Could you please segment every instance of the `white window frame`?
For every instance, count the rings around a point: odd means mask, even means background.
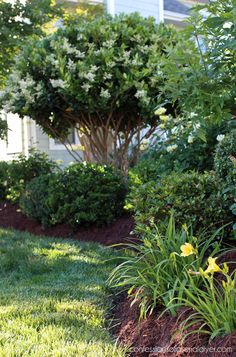
[[[65,146],[61,143],[57,143],[56,144],[55,139],[51,138],[49,138],[49,150],[66,150]],[[74,129],[75,143],[72,144],[72,148],[75,150],[79,149],[78,148],[78,145],[80,145],[80,142],[78,134],[76,129]]]

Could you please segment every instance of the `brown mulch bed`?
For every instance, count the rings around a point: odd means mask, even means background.
[[[222,356],[227,357],[236,356],[236,331],[230,335],[216,338],[212,341],[208,343],[208,337],[203,334],[193,334],[187,337],[182,346],[181,343],[181,334],[178,328],[180,324],[191,312],[186,310],[181,310],[175,318],[166,312],[160,316],[160,312],[156,311],[144,320],[139,321],[139,312],[137,303],[130,307],[131,301],[127,298],[123,298],[114,311],[114,320],[117,324],[114,328],[114,332],[117,337],[119,344],[131,347],[128,356],[133,357],[156,357],[167,356],[176,357],[174,356],[182,357],[205,356],[218,357]]]
[[[0,227],[17,229],[21,231],[26,231],[36,235],[64,238],[71,238],[82,241],[94,241],[104,245],[109,245],[121,243],[125,243],[133,237],[130,234],[134,227],[134,221],[132,216],[122,216],[113,223],[102,227],[98,227],[94,225],[89,227],[79,227],[76,231],[72,231],[71,227],[65,224],[61,224],[44,230],[39,223],[27,217],[22,213],[17,205],[13,205],[5,201],[4,203],[0,203]]]

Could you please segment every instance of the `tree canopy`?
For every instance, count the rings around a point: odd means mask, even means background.
[[[151,129],[145,137],[155,130],[157,123],[157,118],[154,114],[154,109],[159,101],[160,87],[163,83],[163,75],[160,69],[163,58],[166,54],[166,48],[178,42],[179,35],[174,29],[163,24],[157,25],[153,18],[144,19],[139,14],[112,16],[107,15],[95,18],[89,21],[76,17],[53,34],[39,40],[34,39],[24,47],[15,64],[15,70],[10,76],[4,96],[5,110],[17,113],[22,117],[27,115],[34,119],[46,132],[54,137],[65,138],[71,127],[76,127],[86,139],[93,157],[98,161],[108,163],[112,159],[120,166],[127,165],[129,146],[136,135],[138,146],[141,141],[141,130],[149,125]],[[109,152],[109,147],[113,148],[112,153]]]

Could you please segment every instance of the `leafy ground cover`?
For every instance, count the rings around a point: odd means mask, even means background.
[[[48,356],[123,356],[123,351],[117,348],[109,330],[106,320],[106,312],[111,304],[109,293],[106,289],[106,279],[116,261],[111,262],[107,259],[116,256],[116,252],[95,243],[85,243],[49,238],[41,238],[25,233],[20,233],[12,230],[0,229],[0,356],[32,356],[37,357]]]

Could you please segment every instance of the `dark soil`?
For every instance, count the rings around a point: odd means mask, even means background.
[[[105,245],[109,245],[121,243],[126,243],[130,240],[135,238],[130,234],[134,227],[134,219],[130,216],[124,216],[118,219],[113,223],[109,225],[101,227],[98,227],[94,225],[89,227],[79,227],[76,231],[72,231],[71,227],[65,224],[61,224],[44,230],[38,222],[27,217],[22,213],[17,205],[13,205],[7,202],[3,203],[0,203],[0,226],[6,228],[13,228],[22,231],[26,231],[36,235],[64,238],[71,238],[82,241],[94,241]]]
[[[178,356],[185,357],[202,356],[221,357],[236,356],[236,332],[224,337],[218,337],[209,343],[207,335],[193,334],[188,336],[185,340],[183,344],[181,344],[182,335],[179,329],[181,322],[189,316],[190,311],[182,310],[174,317],[167,313],[161,314],[157,311],[143,320],[139,321],[139,311],[137,303],[130,307],[131,300],[125,298],[116,308],[114,314],[114,320],[117,322],[114,331],[118,339],[118,343],[130,347],[129,357],[154,357],[169,356],[173,357]]]

